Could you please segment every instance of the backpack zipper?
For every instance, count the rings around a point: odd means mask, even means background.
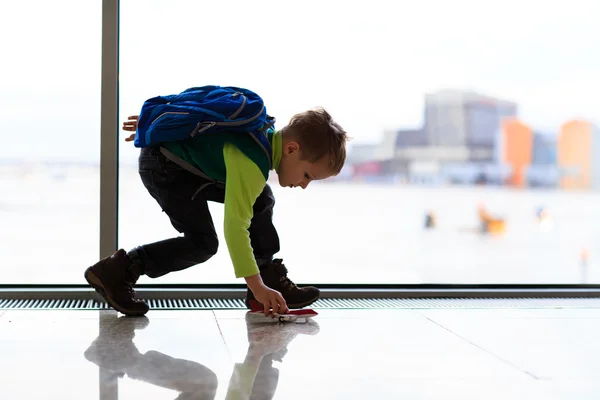
[[[238,126],[243,125],[256,119],[261,115],[264,110],[265,106],[264,107],[264,103],[258,113],[249,118],[245,120],[240,121],[224,122],[202,122],[205,124],[213,124],[209,127],[216,126]],[[159,119],[163,116],[169,114],[183,114],[181,115],[191,114],[188,112],[165,112],[153,120],[151,124],[155,123]],[[203,129],[198,132],[200,132],[205,129]]]

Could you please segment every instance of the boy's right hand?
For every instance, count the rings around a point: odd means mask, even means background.
[[[266,286],[262,280],[260,274],[256,274],[245,278],[247,285],[254,295],[255,299],[264,306],[264,314],[267,318],[271,313],[271,308],[275,314],[276,313],[283,314],[289,312],[289,309],[286,302],[281,293]]]
[[[267,318],[270,314],[272,309],[274,313],[284,314],[289,312],[286,302],[281,293],[264,285],[253,291],[256,300],[264,305],[264,314]]]

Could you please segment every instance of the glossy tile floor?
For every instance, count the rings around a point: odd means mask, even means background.
[[[0,399],[103,399],[107,400],[218,399],[573,399],[600,399],[600,309],[422,309],[418,310],[321,310],[318,317],[306,324],[251,321],[244,311],[151,311],[146,318],[125,318],[112,311],[68,311],[0,310]]]

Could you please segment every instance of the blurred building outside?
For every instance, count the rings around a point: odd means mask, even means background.
[[[366,182],[394,182],[420,184],[472,184],[502,185],[519,188],[534,187],[587,190],[600,188],[600,130],[587,121],[576,119],[567,121],[555,132],[540,131],[518,118],[518,103],[470,91],[452,90],[443,90],[426,94],[422,127],[384,131],[380,143],[351,145],[347,166],[337,179]]]

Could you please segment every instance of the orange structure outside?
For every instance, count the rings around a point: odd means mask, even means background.
[[[561,178],[560,187],[566,189],[588,189],[591,185],[592,170],[593,128],[589,122],[576,120],[564,123],[560,130],[557,145],[557,159],[559,167],[568,170],[567,174]]]
[[[517,119],[510,119],[503,122],[501,131],[503,144],[503,153],[502,151],[503,162],[509,165],[512,169],[512,174],[507,183],[512,186],[519,187],[525,186],[526,182],[526,170],[532,161],[533,133],[531,128]]]

